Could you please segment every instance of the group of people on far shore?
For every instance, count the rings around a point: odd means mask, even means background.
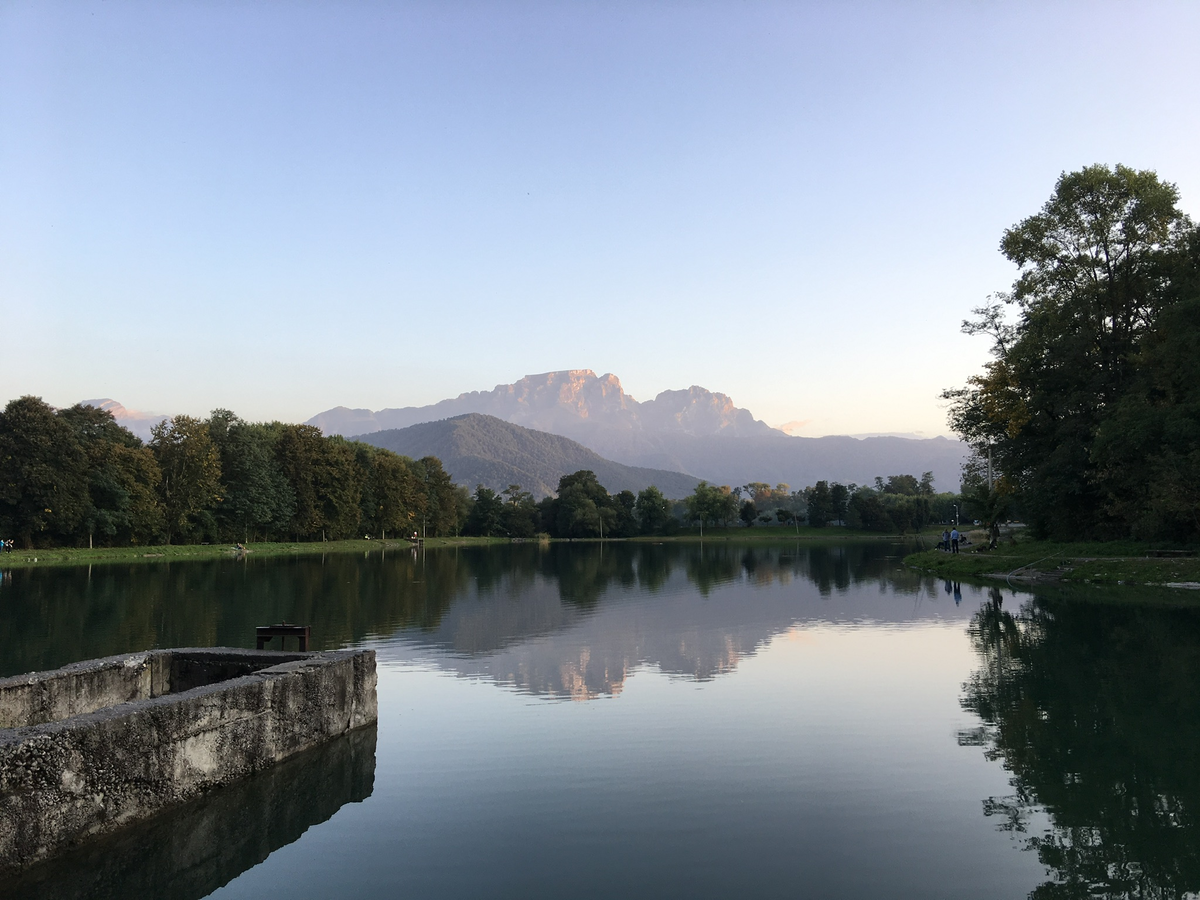
[[[14,539],[0,539],[0,550],[9,553],[13,552],[14,548]]]
[[[937,548],[957,555],[962,537],[956,526],[951,530],[943,530],[942,539]]]

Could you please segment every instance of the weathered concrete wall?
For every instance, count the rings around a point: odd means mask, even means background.
[[[149,698],[157,693],[164,693],[162,682],[166,669],[160,657],[151,653],[141,653],[99,659],[70,665],[58,670],[0,680],[0,727],[5,729],[47,723],[133,700]],[[159,691],[155,691],[155,673],[159,676]]]
[[[257,771],[330,738],[377,721],[375,660],[373,651],[341,651],[305,654],[224,649],[157,651],[108,660],[98,661],[105,690],[64,688],[64,695],[87,698],[71,702],[93,709],[64,719],[0,731],[0,867],[23,867],[83,839],[110,832]],[[249,673],[177,692],[161,693],[171,687],[172,661],[189,663],[175,670],[185,683],[233,670]],[[99,700],[126,692],[140,698],[96,709]],[[47,705],[29,702],[35,719]],[[136,679],[119,670],[144,668]],[[54,693],[41,679],[43,697]]]
[[[146,821],[74,848],[28,869],[0,879],[0,900],[36,897],[40,900],[200,900],[267,858],[274,851],[298,839],[309,828],[330,819],[345,804],[364,801],[373,791],[377,729],[368,725],[296,755],[260,773],[212,791],[180,807],[165,812]]]
[[[303,658],[304,654],[238,650],[230,648],[186,648],[127,654],[72,664],[56,670],[0,679],[0,729],[23,727],[53,722],[131,701],[147,699],[245,675],[285,661]]]

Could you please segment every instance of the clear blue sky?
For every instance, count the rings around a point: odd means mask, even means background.
[[[301,420],[335,404],[376,408],[426,403],[539,372],[573,367],[615,372],[638,400],[694,383],[724,392],[768,422],[807,421],[802,434],[946,430],[939,390],[960,383],[986,359],[985,341],[958,334],[959,321],[990,292],[1008,287],[1015,271],[996,251],[1001,232],[1043,204],[1060,172],[1100,161],[1154,169],[1181,188],[1185,210],[1200,212],[1200,3],[873,3],[469,3],[3,2],[0,16],[0,401],[31,392],[58,406],[103,395],[144,411],[203,413],[222,405],[253,419]]]

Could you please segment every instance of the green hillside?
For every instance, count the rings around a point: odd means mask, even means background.
[[[567,438],[518,426],[488,415],[467,414],[447,419],[363,435],[355,439],[417,459],[427,455],[437,456],[455,481],[472,489],[478,484],[500,491],[512,484],[519,484],[539,498],[554,493],[561,476],[583,469],[593,470],[602,485],[612,493],[627,489],[636,492],[655,484],[667,497],[680,498],[691,493],[700,479],[678,472],[627,466],[605,459],[586,447]]]

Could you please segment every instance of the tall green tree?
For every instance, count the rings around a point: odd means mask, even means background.
[[[809,525],[816,527],[823,527],[834,518],[834,510],[832,494],[828,482],[821,479],[814,486],[806,491],[806,495]]]
[[[420,485],[418,503],[423,532],[434,536],[454,534],[461,526],[466,513],[465,491],[460,495],[450,476],[444,469],[440,460],[433,456],[426,456],[417,462],[414,468]]]
[[[56,542],[76,531],[89,509],[89,495],[86,455],[73,428],[39,397],[25,396],[9,402],[0,415],[0,529],[17,536],[25,547],[32,547],[35,539]]]
[[[612,506],[614,513],[614,520],[611,534],[615,537],[632,537],[638,534],[639,525],[636,513],[636,497],[631,490],[623,490],[612,496]]]
[[[211,513],[220,500],[220,469],[219,454],[210,436],[206,422],[184,415],[180,415],[154,425],[150,444],[161,473],[159,496],[163,512],[164,534],[167,544],[178,536],[195,537],[210,529],[215,529],[215,519]]]
[[[491,489],[479,484],[473,498],[473,505],[466,521],[465,530],[467,534],[482,536],[494,536],[502,533],[503,525],[504,502],[500,495]]]
[[[737,518],[739,506],[737,497],[728,486],[716,486],[702,480],[684,502],[687,516],[690,521],[699,522],[701,529],[719,523],[726,526]]]
[[[1012,290],[975,311],[977,319],[963,323],[966,333],[990,335],[994,360],[964,388],[945,392],[951,403],[951,424],[980,457],[989,453],[1009,489],[1020,495],[1035,532],[1054,536],[1109,535],[1128,531],[1128,523],[1112,508],[1104,474],[1093,453],[1096,434],[1136,379],[1139,351],[1144,339],[1156,330],[1162,310],[1172,303],[1172,273],[1194,227],[1179,209],[1177,189],[1148,171],[1098,165],[1062,175],[1043,209],[1005,232],[1000,250],[1021,269]],[[1005,318],[1005,308],[1016,309],[1017,319],[1010,325]]]
[[[848,508],[851,492],[850,487],[835,481],[830,487],[830,502],[831,518],[841,523],[845,523],[848,513]]]
[[[275,447],[279,432],[265,425],[245,422],[230,411],[218,409],[213,412],[208,421],[209,434],[218,452],[221,475],[220,502],[214,512],[223,538],[247,542],[260,536],[278,533],[285,534],[295,511],[295,495],[277,459]]]
[[[362,497],[364,527],[384,540],[389,532],[395,535],[413,531],[414,502],[417,486],[411,460],[394,453],[359,443],[357,449],[359,464],[365,473]]]
[[[324,537],[336,540],[362,536],[361,522],[362,516],[361,502],[365,472],[356,461],[356,444],[337,435],[324,439],[317,477],[317,492],[322,506],[326,532]]]
[[[505,533],[514,538],[526,538],[533,537],[537,530],[538,511],[532,494],[517,484],[511,484],[503,491],[504,503],[502,514],[502,525]]]
[[[157,494],[161,473],[151,450],[143,446],[141,440],[116,422],[109,411],[78,404],[59,412],[58,416],[72,428],[86,461],[87,492],[84,499],[86,505],[73,542],[92,546],[98,541],[103,544],[150,543],[162,532],[163,517]]]
[[[275,444],[276,459],[294,500],[293,512],[287,526],[290,534],[297,538],[319,537],[326,527],[325,506],[320,491],[324,475],[324,439],[319,429],[309,425],[284,425],[279,428]]]
[[[635,509],[641,533],[646,534],[654,534],[662,532],[671,516],[669,502],[659,489],[652,485],[639,492],[636,500]]]
[[[1126,523],[1137,536],[1189,540],[1200,536],[1200,228],[1191,232],[1173,270],[1167,303],[1158,314],[1154,329],[1142,339],[1135,361],[1137,370],[1128,389],[1099,427],[1092,451],[1109,512]]]
[[[557,495],[549,505],[551,535],[558,537],[596,537],[613,535],[617,517],[612,498],[591,470],[581,470],[560,478]]]

